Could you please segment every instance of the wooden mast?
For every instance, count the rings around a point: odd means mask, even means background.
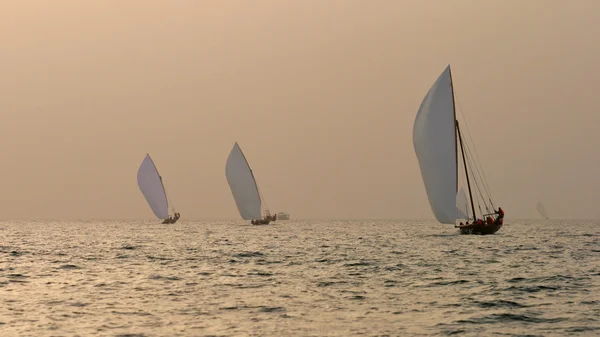
[[[471,189],[469,176],[467,166],[463,143],[458,120],[455,121],[456,129],[456,131],[458,134],[461,150],[465,172],[468,188],[471,206],[472,206],[473,218],[474,222],[476,220],[476,216],[474,204]]]

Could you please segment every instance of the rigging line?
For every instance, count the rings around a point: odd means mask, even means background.
[[[471,176],[474,188],[473,193],[473,199],[474,203],[481,212],[481,200],[485,200],[482,193],[482,188],[480,183],[477,178],[479,175],[478,171],[473,162],[472,157],[469,152],[469,148],[467,144],[464,144],[466,149],[465,152],[466,162],[466,169],[471,170]],[[474,221],[477,215],[473,215]],[[467,179],[461,176],[462,180]],[[463,162],[463,168],[465,168],[465,164]]]
[[[474,181],[476,182],[479,194],[482,199],[486,205],[487,206],[486,197],[487,196],[483,194],[489,194],[489,192],[485,190],[485,185],[481,185],[479,181],[481,180],[481,177],[479,172],[476,172],[474,175]],[[474,165],[470,162],[469,165],[472,166]],[[472,168],[472,171],[477,171],[477,170]],[[483,186],[483,191],[482,189]]]
[[[480,210],[481,212],[481,202],[482,200],[485,208],[488,209],[487,203],[486,203],[484,195],[483,195],[481,187],[477,179],[476,180],[476,176],[474,176],[473,183],[474,181],[475,188],[481,198],[481,201],[477,199],[477,203]],[[472,160],[468,160],[467,162],[472,172],[473,170],[472,166],[473,166]],[[466,157],[469,159],[472,159],[468,157]]]
[[[467,148],[466,153],[467,151],[467,164],[473,175],[473,180],[477,185],[479,194],[481,195],[481,189],[479,188],[478,179],[479,173],[476,167],[474,167],[472,157],[470,154],[468,146],[465,148]]]
[[[265,211],[266,210],[268,211],[269,209],[268,205],[265,199],[257,182],[255,177],[255,184],[256,184],[259,195],[260,198],[265,207]]]
[[[479,194],[479,195],[481,198],[481,203],[478,199],[478,204],[481,210],[481,205],[483,202],[483,206],[485,207],[485,209],[489,211],[489,208],[484,195],[483,195],[481,187],[478,181],[475,178],[475,185]]]
[[[463,117],[466,127],[469,139],[471,144],[473,144],[473,147],[475,154],[474,158],[476,163],[480,165],[478,166],[482,166],[479,157],[478,153],[474,145],[473,137],[470,131],[470,130],[466,116],[466,114],[462,108],[462,104],[461,106],[459,99],[456,99],[458,104],[460,113]]]
[[[480,197],[481,197],[481,190],[479,184],[475,181],[474,183],[476,191],[477,191]],[[476,202],[481,212],[481,202],[479,198],[477,200],[476,198]]]
[[[478,175],[480,180],[482,180],[485,191],[491,200],[491,190],[490,192],[489,187],[486,183],[485,178],[486,177],[482,176],[482,170],[478,168],[476,168],[475,171],[477,171],[477,175]],[[473,156],[472,152],[469,146],[467,146],[467,152],[470,158],[470,160]]]
[[[489,191],[487,194],[485,190],[485,185],[480,185],[478,181],[478,185],[477,185],[479,189],[480,195],[484,204],[485,204],[487,210],[488,209],[489,211],[488,199],[492,205],[491,196],[489,195]],[[481,190],[481,186],[483,186],[483,191]]]
[[[477,163],[472,159],[475,157],[471,148],[468,144],[467,146],[467,152],[471,160],[475,166],[475,171],[477,171],[477,175],[478,175],[480,180],[482,180],[483,186],[486,192],[489,196],[491,196],[491,192],[486,182],[483,170],[481,167],[477,167]]]
[[[159,173],[159,178],[165,194],[165,196],[167,200],[168,205],[171,206],[171,210],[174,212],[175,212],[175,208],[174,205],[169,197],[169,195],[166,187],[163,180],[162,175],[161,177]]]
[[[169,198],[169,196],[168,192],[166,188],[163,183],[163,187],[165,191],[165,195],[167,200],[167,202],[171,208],[172,211],[175,212],[175,208],[174,203],[173,203],[171,198]]]
[[[459,108],[459,110],[464,119],[468,135],[470,140],[473,145],[473,148],[476,156],[475,157],[476,161],[478,162],[480,167],[483,168],[483,167],[479,158],[479,156],[474,145],[473,139],[471,134],[470,131],[467,120],[466,115],[463,110],[459,100],[456,96],[456,91],[454,94],[455,99],[458,104]],[[484,172],[482,168],[483,174],[483,181],[485,185],[488,185],[487,182],[487,178],[485,175],[485,170]],[[491,191],[491,190],[488,186],[487,189]]]
[[[478,162],[473,162],[476,167],[477,174],[482,183],[485,190],[485,191],[490,198],[492,197],[491,188],[490,188],[485,175],[485,172],[480,162],[477,166]],[[472,157],[477,157],[477,155],[476,150],[469,147],[468,148],[467,150],[469,154]],[[473,154],[473,152],[475,152],[475,156]]]

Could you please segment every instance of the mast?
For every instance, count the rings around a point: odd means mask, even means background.
[[[466,159],[463,144],[462,137],[460,132],[459,123],[457,119],[456,121],[456,132],[457,132],[460,144],[463,161],[468,188],[469,193],[470,201],[472,208],[473,220],[475,220],[476,216],[474,204],[471,190],[470,181],[467,166]]]
[[[454,92],[453,85],[452,75],[450,66],[448,66],[449,75],[450,79],[450,85],[452,94],[453,106],[453,112],[454,120],[457,121],[456,114],[456,108]],[[456,176],[456,192],[458,192],[458,157],[459,156],[455,155]],[[457,148],[458,142],[457,137],[455,131],[455,151]]]

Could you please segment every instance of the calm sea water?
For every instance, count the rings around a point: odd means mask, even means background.
[[[271,226],[252,226],[239,222],[180,222],[174,225],[163,225],[152,222],[0,222],[0,336],[395,336],[600,336],[600,224],[592,222],[512,222],[507,218],[507,224],[494,236],[461,236],[452,228],[430,222],[381,221],[281,221]]]

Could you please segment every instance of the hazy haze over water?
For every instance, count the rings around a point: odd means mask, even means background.
[[[448,63],[452,64],[457,97],[465,114],[496,201],[507,210],[507,217],[534,217],[536,200],[542,200],[553,217],[598,218],[599,182],[597,178],[600,114],[596,80],[600,75],[597,33],[600,29],[600,2],[594,0],[564,1],[529,0],[483,1],[368,1],[336,0],[281,1],[277,0],[234,1],[114,1],[5,1],[0,4],[0,112],[0,141],[3,145],[1,212],[3,218],[86,219],[153,218],[135,183],[135,171],[147,152],[153,156],[176,206],[186,219],[239,217],[224,178],[224,161],[233,143],[238,140],[250,161],[269,206],[305,218],[432,218],[412,146],[412,126],[417,109],[427,90]]]
[[[268,0],[141,0],[123,1],[33,0],[0,2],[0,142],[2,146],[0,221],[0,336],[82,335],[87,336],[282,336],[349,335],[588,336],[600,333],[600,233],[597,221],[518,221],[514,218],[538,217],[535,204],[542,201],[551,218],[599,218],[598,148],[600,144],[598,105],[600,2],[595,0],[561,1],[537,0],[472,1],[320,0],[292,1]],[[413,119],[424,95],[446,65],[451,63],[460,119],[465,116],[470,131],[496,203],[507,211],[506,224],[496,236],[459,236],[454,229],[430,221],[384,220],[296,220],[305,219],[432,219],[412,142]],[[295,220],[254,228],[241,221],[193,221],[197,219],[239,219],[224,175],[226,155],[237,140],[251,164],[267,205],[273,212],[289,211]],[[172,202],[184,219],[172,226],[159,225],[153,216],[136,183],[136,171],[146,153],[150,153],[163,177]]]

